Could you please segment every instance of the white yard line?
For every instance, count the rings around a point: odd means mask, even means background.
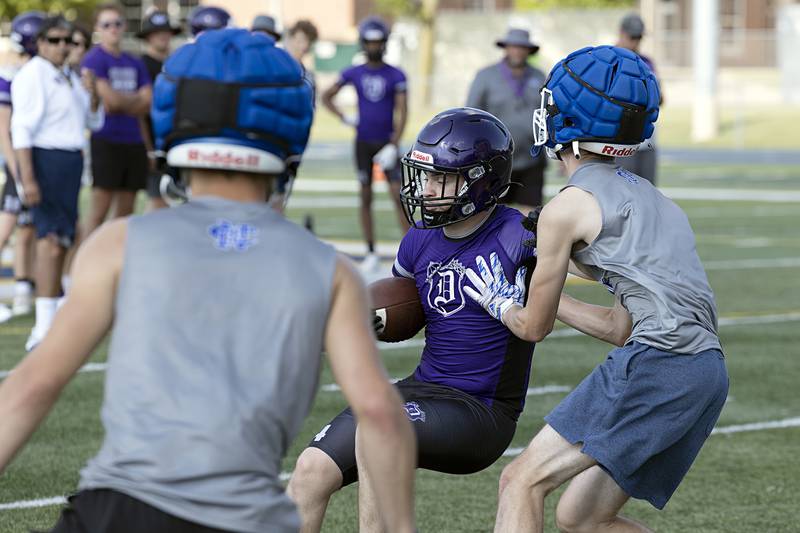
[[[727,270],[750,269],[773,268],[791,268],[800,267],[800,257],[787,257],[785,258],[760,258],[750,259],[718,260],[706,261],[702,263],[706,270]]]
[[[800,427],[800,417],[796,417],[780,420],[759,422],[755,423],[726,426],[717,427],[712,431],[711,435],[726,435],[747,432]],[[29,500],[24,500],[6,503],[0,503],[0,511],[45,507],[50,506],[66,504],[66,498],[62,496]],[[510,447],[503,453],[503,457],[513,457],[517,456],[524,451],[525,447]],[[292,472],[282,472],[278,475],[280,480],[285,481],[291,477]]]
[[[742,201],[785,203],[800,202],[800,190],[776,190],[729,188],[699,188],[677,187],[660,188],[662,193],[673,199],[682,200]],[[302,178],[297,180],[293,186],[293,192],[348,192],[357,193],[359,186],[357,180],[331,180]],[[549,196],[555,195],[565,184],[551,184],[545,186],[545,194]],[[384,192],[388,190],[386,182],[376,182],[373,187],[376,192]]]

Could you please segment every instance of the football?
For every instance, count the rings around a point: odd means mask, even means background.
[[[379,280],[369,285],[369,293],[372,307],[382,323],[376,326],[377,339],[388,342],[397,342],[409,339],[415,336],[425,325],[425,316],[416,285],[415,281],[407,278],[392,277]]]

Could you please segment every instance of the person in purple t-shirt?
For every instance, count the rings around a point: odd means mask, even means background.
[[[105,125],[100,131],[93,133],[91,140],[91,159],[93,179],[91,206],[84,235],[88,237],[106,218],[113,201],[115,218],[132,214],[137,191],[145,188],[148,171],[148,156],[143,139],[144,119],[149,112],[151,97],[151,80],[144,63],[139,59],[122,51],[120,47],[126,24],[122,8],[115,4],[101,4],[95,12],[95,30],[99,36],[99,44],[91,49],[84,58],[82,67],[92,70],[97,78],[97,89],[102,99],[106,112]]]
[[[410,152],[403,158],[401,200],[411,228],[401,242],[393,270],[394,276],[415,280],[426,317],[425,343],[420,362],[413,374],[397,383],[417,435],[418,467],[454,474],[469,474],[493,465],[510,443],[525,401],[534,344],[520,340],[465,293],[467,268],[489,269],[500,279],[516,280],[508,294],[510,301],[524,302],[526,273],[535,265],[535,235],[523,227],[524,216],[517,210],[496,203],[509,187],[514,143],[509,131],[495,116],[477,109],[459,108],[439,113],[423,128]],[[319,531],[330,494],[358,479],[354,441],[357,422],[347,409],[321,429],[298,459],[287,490],[300,509],[304,532]],[[361,527],[368,529],[379,522],[364,485],[359,489]],[[485,264],[478,256],[490,257],[490,265]]]
[[[372,197],[373,162],[377,163],[385,173],[390,185],[391,196],[396,202],[399,224],[403,233],[409,230],[399,202],[400,173],[397,147],[405,126],[407,115],[406,76],[401,70],[385,63],[383,58],[389,34],[389,28],[378,18],[370,17],[359,24],[359,39],[368,60],[365,64],[345,69],[337,82],[323,93],[322,100],[325,106],[347,124],[356,127],[355,159],[360,187],[360,221],[368,250],[361,268],[368,273],[379,267],[375,248],[371,207]],[[356,90],[358,98],[358,118],[347,117],[333,102],[335,95],[347,84],[352,84]]]

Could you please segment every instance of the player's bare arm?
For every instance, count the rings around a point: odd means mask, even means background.
[[[338,108],[333,100],[343,86],[338,82],[336,82],[323,92],[322,97],[322,101],[325,108],[335,115],[341,120],[345,121],[345,116],[339,108]]]
[[[631,317],[618,298],[612,307],[589,304],[576,299],[565,293],[561,293],[557,314],[558,319],[571,327],[591,336],[617,346],[623,346],[630,335],[632,327]]]
[[[390,383],[379,359],[373,331],[372,314],[367,305],[367,292],[354,266],[347,259],[340,257],[337,264],[334,285],[334,296],[325,337],[325,344],[333,374],[358,421],[358,446],[366,463],[362,466],[372,480],[393,479],[394,483],[372,483],[378,507],[390,531],[413,531],[413,485],[416,456],[415,437],[396,390]]]
[[[127,220],[117,220],[106,225],[94,234],[80,249],[75,261],[72,287],[68,298],[57,315],[50,331],[43,341],[21,362],[0,386],[0,472],[4,469],[49,412],[66,384],[85,362],[110,328],[113,318],[113,307],[117,281],[122,266],[127,225]]]
[[[537,231],[537,264],[530,283],[528,301],[525,307],[511,306],[503,316],[503,321],[517,336],[526,340],[539,342],[550,333],[556,318],[562,291],[570,265],[570,257],[574,247],[581,247],[591,243],[600,231],[602,224],[602,217],[599,207],[590,194],[576,188],[568,188],[560,193],[543,209],[539,219]]]
[[[407,121],[408,112],[407,95],[407,91],[402,91],[395,93],[394,101],[395,107],[395,121],[393,133],[390,142],[395,145],[397,145],[402,137]]]
[[[111,88],[108,80],[98,78],[96,81],[97,92],[105,108],[108,113],[114,113],[136,115],[144,113],[149,110],[151,90],[150,86],[144,87],[135,93],[131,94],[122,93]]]
[[[7,167],[11,174],[13,179],[17,179],[17,170],[16,165],[12,163],[15,159],[11,141],[10,127],[11,117],[11,106],[2,105],[0,108],[0,152],[5,160],[8,162]]]

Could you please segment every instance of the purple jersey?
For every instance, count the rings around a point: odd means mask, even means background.
[[[11,106],[11,96],[10,92],[11,84],[11,80],[5,78],[0,75],[0,105]]]
[[[353,84],[357,92],[358,100],[359,116],[357,130],[357,140],[369,142],[386,142],[390,140],[394,129],[393,119],[395,104],[395,94],[406,91],[406,76],[400,69],[384,64],[376,68],[364,64],[344,70],[341,74],[339,85]]]
[[[132,94],[142,87],[151,84],[150,77],[143,62],[139,59],[129,54],[123,52],[120,56],[115,56],[109,53],[100,46],[95,46],[85,55],[81,66],[92,70],[98,78],[106,80],[111,89],[123,93]],[[103,127],[92,135],[113,143],[139,144],[143,141],[137,116],[115,113],[111,114],[107,113]]]
[[[472,395],[488,404],[509,408],[516,419],[524,405],[534,345],[516,338],[505,326],[464,293],[463,289],[469,282],[465,274],[466,268],[477,269],[475,258],[481,254],[488,262],[491,251],[498,254],[507,278],[513,281],[519,266],[532,263],[535,253],[533,248],[523,244],[534,235],[522,227],[523,214],[504,206],[497,206],[494,212],[476,233],[461,239],[447,238],[442,229],[410,229],[401,242],[393,269],[394,276],[415,279],[426,316],[426,340],[420,363],[413,374],[416,380],[450,386]]]

